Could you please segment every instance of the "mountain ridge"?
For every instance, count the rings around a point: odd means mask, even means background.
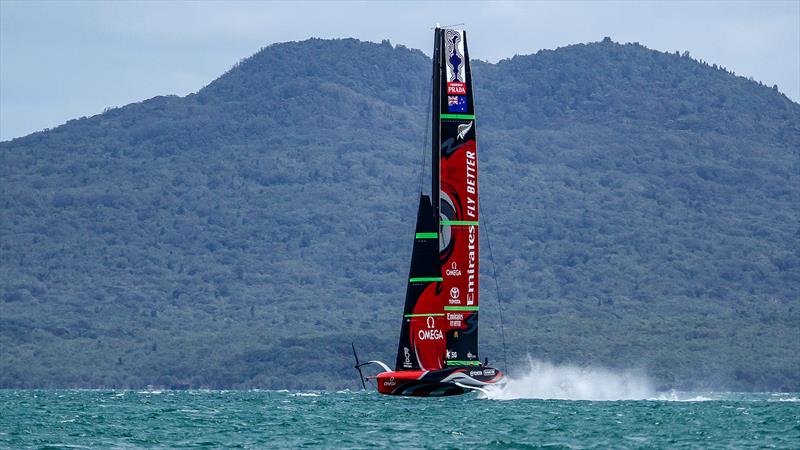
[[[158,97],[0,144],[4,162],[2,270],[0,387],[137,387],[149,384],[179,387],[353,387],[348,351],[351,339],[366,353],[392,360],[408,263],[431,62],[422,52],[384,43],[320,39],[268,46],[194,94],[183,97]],[[794,304],[800,281],[798,237],[790,222],[798,216],[798,159],[800,106],[775,91],[686,57],[605,41],[510,58],[493,64],[474,61],[483,197],[498,266],[513,365],[527,354],[559,362],[645,368],[663,388],[798,389],[798,310]],[[482,348],[496,360],[498,323],[490,273],[483,273]]]

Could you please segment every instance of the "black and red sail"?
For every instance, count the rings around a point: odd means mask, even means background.
[[[475,116],[471,74],[465,32],[461,30],[436,29],[433,64],[432,196],[421,195],[403,321],[395,370],[434,370],[455,366],[479,366],[478,347],[479,274],[478,215],[478,167]]]

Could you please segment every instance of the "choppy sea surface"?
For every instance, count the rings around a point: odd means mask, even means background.
[[[402,398],[382,396],[373,392],[206,391],[62,390],[0,390],[0,448],[180,448],[203,447],[271,448],[276,447],[415,448],[800,448],[800,394],[774,393],[672,393],[645,400],[598,401],[488,398],[475,394],[444,398]]]

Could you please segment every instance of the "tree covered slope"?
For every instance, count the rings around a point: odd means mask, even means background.
[[[242,62],[198,92],[186,97],[158,97],[0,144],[0,234],[0,387],[137,387],[149,384],[175,387],[356,388],[348,343],[354,340],[363,354],[393,361],[409,263],[429,91],[430,59],[416,50],[354,40],[313,40],[272,45]],[[494,249],[511,367],[524,365],[527,356],[553,361],[645,370],[664,388],[800,389],[800,162],[800,106],[773,89],[687,57],[605,40],[489,63],[474,61],[484,223]],[[487,248],[483,241],[481,351],[496,362],[501,356],[497,300]]]

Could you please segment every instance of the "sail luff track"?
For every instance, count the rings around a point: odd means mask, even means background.
[[[444,35],[444,30],[437,28],[435,31],[434,41],[433,64],[433,78],[432,113],[431,118],[432,122],[431,157],[432,166],[431,170],[432,194],[432,201],[434,208],[434,216],[437,223],[437,230],[440,213],[440,147],[441,121],[440,117],[441,113],[442,69],[442,51]]]

